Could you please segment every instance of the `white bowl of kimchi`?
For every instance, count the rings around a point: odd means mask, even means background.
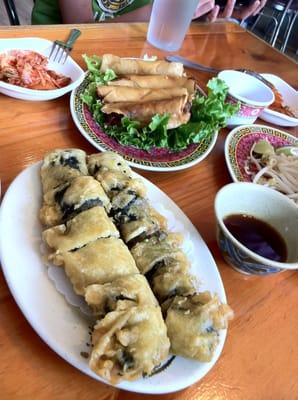
[[[38,101],[50,100],[60,97],[66,93],[70,92],[80,84],[84,78],[84,72],[76,62],[69,56],[64,64],[51,61],[48,58],[53,43],[48,40],[40,38],[15,38],[13,39],[0,39],[0,92],[8,96],[23,100]]]

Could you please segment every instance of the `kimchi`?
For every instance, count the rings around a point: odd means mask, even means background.
[[[7,83],[35,90],[49,90],[61,88],[66,86],[71,82],[71,78],[63,75],[47,68],[48,62],[48,58],[34,51],[26,50],[12,50],[7,52],[0,54],[0,80],[1,80]]]

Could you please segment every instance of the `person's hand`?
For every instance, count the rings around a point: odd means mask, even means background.
[[[201,16],[206,15],[206,20],[210,22],[214,22],[218,18],[228,18],[232,17],[237,19],[244,20],[250,16],[254,16],[258,14],[263,8],[268,0],[256,0],[249,5],[245,7],[243,6],[238,9],[235,9],[236,0],[228,0],[224,9],[220,12],[220,6],[216,5],[214,0],[201,0],[197,8],[195,13],[194,18],[197,18]]]
[[[215,0],[200,0],[200,1],[196,10],[194,18],[197,18],[202,16],[205,15],[205,20],[209,22],[213,22],[218,18],[230,18],[232,15],[236,1],[237,0],[227,0],[227,2],[225,7],[221,12],[220,10],[220,6],[215,4]]]
[[[239,7],[238,9],[234,9],[232,16],[235,18],[243,21],[244,20],[251,16],[256,16],[264,7],[267,1],[268,0],[254,0],[250,5],[246,6]]]
[[[206,14],[206,18],[209,22],[213,22],[217,19],[220,9],[219,5],[215,5],[215,0],[200,0],[194,16],[193,18],[198,18]]]
[[[227,0],[227,2],[225,8],[219,13],[218,17],[221,18],[225,19],[226,18],[230,18],[232,16],[236,2],[236,0]]]
[[[268,0],[255,0],[250,4],[247,6],[240,6],[239,8],[235,8],[236,2],[236,0],[228,0],[226,5],[223,11],[218,14],[219,18],[228,18],[232,17],[236,19],[242,20],[242,21],[251,16],[255,16],[256,15],[262,10],[265,5],[267,1]]]

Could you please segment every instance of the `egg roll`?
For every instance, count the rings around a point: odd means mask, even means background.
[[[126,76],[110,81],[106,84],[113,86],[120,86],[141,88],[163,89],[168,88],[186,88],[189,94],[194,94],[195,90],[195,81],[187,77],[173,77],[165,75],[126,75]]]
[[[191,116],[190,112],[182,112],[184,113],[172,114],[171,114],[167,125],[167,129],[173,129],[185,124],[190,120],[190,116]]]
[[[169,62],[161,60],[155,61],[137,59],[123,58],[110,54],[104,54],[101,63],[100,72],[105,72],[109,69],[112,69],[116,75],[126,75],[130,74],[147,75],[161,75],[176,76],[181,77],[184,71],[183,64],[175,62]]]
[[[151,122],[152,117],[159,113],[161,115],[169,113],[170,117],[167,128],[172,129],[182,124],[187,123],[190,118],[190,112],[185,111],[187,100],[187,95],[167,100],[154,101],[145,103],[129,102],[109,103],[104,105],[101,109],[103,113],[109,114],[114,113],[124,115],[130,118],[130,119],[139,121],[145,125]]]
[[[151,374],[158,365],[165,360],[168,355],[170,344],[167,336],[165,324],[162,318],[161,312],[159,307],[145,306],[138,307],[133,307],[123,310],[110,312],[102,319],[98,321],[94,328],[92,335],[92,342],[93,346],[89,363],[90,368],[97,374],[113,384],[115,384],[122,380],[134,380]]]
[[[97,92],[98,96],[103,99],[103,103],[109,103],[132,102],[140,103],[170,99],[187,95],[188,93],[186,88],[172,88],[162,89],[140,88],[129,87],[113,86],[97,86]]]

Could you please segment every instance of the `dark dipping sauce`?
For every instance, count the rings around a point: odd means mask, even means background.
[[[236,214],[225,217],[223,222],[228,230],[239,242],[252,251],[261,256],[268,259],[280,262],[285,262],[287,258],[287,248],[284,240],[278,232],[268,224],[250,215]]]

